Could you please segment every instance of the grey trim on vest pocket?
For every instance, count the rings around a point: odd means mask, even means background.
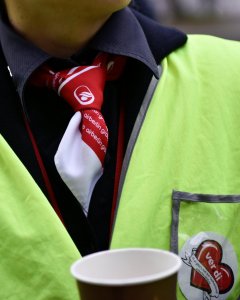
[[[172,216],[171,237],[171,243],[170,247],[173,252],[177,254],[178,252],[178,234],[179,216],[180,206],[181,202],[195,202],[216,203],[240,203],[240,195],[225,195],[203,194],[199,194],[177,191],[173,190],[172,195]],[[240,300],[240,297],[237,299]]]

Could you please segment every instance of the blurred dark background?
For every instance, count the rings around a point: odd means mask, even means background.
[[[236,40],[240,40],[240,0],[163,0],[133,0],[133,4],[137,9],[145,11],[149,15],[157,19],[162,24],[176,27],[183,30],[184,32],[189,33],[211,34],[217,36]]]

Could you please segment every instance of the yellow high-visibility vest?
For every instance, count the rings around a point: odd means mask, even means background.
[[[162,75],[151,100],[143,107],[129,144],[129,156],[125,160],[122,175],[120,197],[112,240],[112,248],[127,247],[151,247],[172,250],[181,256],[183,264],[178,277],[178,300],[186,299],[191,300],[211,299],[218,300],[226,299],[237,300],[240,294],[240,140],[240,43],[207,36],[189,36],[188,42],[181,48],[166,57],[162,63]]]
[[[0,281],[1,285],[0,292],[0,300],[79,300],[76,284],[70,273],[70,266],[80,255],[61,222],[55,213],[47,200],[22,164],[2,137],[0,135]]]

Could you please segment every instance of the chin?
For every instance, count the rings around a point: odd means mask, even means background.
[[[116,10],[120,10],[121,9],[128,6],[132,0],[109,0],[109,4],[110,2],[112,6],[115,6]]]

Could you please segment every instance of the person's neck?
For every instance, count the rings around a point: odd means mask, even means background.
[[[53,56],[65,58],[69,57],[77,51],[84,47],[102,26],[110,15],[103,15],[99,17],[79,15],[71,11],[59,10],[53,14],[46,11],[39,13],[39,10],[35,15],[34,11],[27,11],[21,14],[21,11],[18,11],[10,10],[9,17],[10,22],[16,31],[20,33],[25,38],[46,52]]]

